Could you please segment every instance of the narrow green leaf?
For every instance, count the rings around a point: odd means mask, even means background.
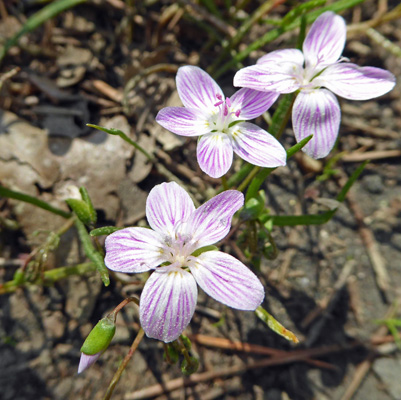
[[[21,30],[16,33],[12,38],[10,38],[0,50],[0,63],[8,51],[12,46],[17,45],[20,38],[24,35],[34,30],[48,20],[56,16],[62,12],[66,10],[74,7],[79,4],[86,2],[88,0],[59,0],[51,3],[45,6],[26,20]]]
[[[219,10],[216,5],[214,0],[201,0],[201,3],[213,14],[218,18],[222,19],[222,16]]]
[[[200,248],[196,250],[192,253],[192,256],[197,257],[201,254],[208,251],[215,251],[219,249],[215,246],[213,245],[209,245]]]
[[[342,202],[345,200],[346,195],[351,187],[359,177],[368,163],[370,162],[370,160],[366,160],[368,161],[363,162],[353,173],[347,181],[343,188],[341,190],[336,199],[337,201]]]
[[[281,21],[281,25],[284,26],[291,24],[297,18],[315,8],[323,6],[326,2],[326,0],[312,0],[305,3],[299,5],[291,9],[284,17]]]
[[[143,154],[145,155],[145,156],[149,161],[153,162],[153,157],[148,153],[137,143],[128,137],[125,133],[120,130],[112,128],[107,128],[100,126],[92,124],[87,124],[85,125],[112,135],[116,135],[119,136],[125,141],[134,147]]]
[[[72,217],[71,213],[65,211],[52,206],[49,204],[32,196],[19,192],[14,191],[6,188],[0,185],[0,196],[1,196],[18,200],[31,204],[48,211],[61,216],[66,219]]]
[[[323,224],[327,222],[333,217],[337,210],[336,208],[320,214],[302,215],[293,215],[279,216],[267,215],[260,219],[261,222],[265,224],[266,223],[272,221],[273,225],[280,226],[312,225]],[[343,202],[345,199],[348,192],[352,186],[361,174],[369,161],[366,161],[357,168],[349,178],[346,183],[341,190],[336,199],[339,202]]]
[[[266,323],[269,328],[279,335],[290,341],[295,342],[293,343],[298,343],[299,341],[295,334],[287,329],[281,324],[270,314],[261,306],[260,306],[255,310],[255,314],[265,323]]]
[[[94,208],[88,192],[85,187],[80,187],[80,189],[79,190],[82,197],[82,199],[86,204],[87,205],[90,217],[90,219],[93,225],[96,224],[97,220],[97,214]]]
[[[94,237],[95,236],[108,235],[114,232],[125,228],[122,227],[106,226],[104,227],[102,227],[91,230],[89,234]]]
[[[92,222],[91,220],[91,216],[88,205],[82,200],[70,198],[71,199],[66,199],[66,202],[76,215],[85,225],[90,226]]]
[[[86,229],[84,224],[77,218],[75,220],[75,225],[77,229],[80,240],[83,246],[84,251],[87,257],[95,264],[98,271],[105,286],[108,286],[110,282],[108,271],[104,263],[103,255],[100,254],[94,247],[91,241],[91,239]]]
[[[286,127],[290,117],[291,116],[292,106],[295,99],[295,93],[291,93],[283,96],[280,100],[272,118],[272,122],[269,128],[269,132],[278,139],[280,138]]]

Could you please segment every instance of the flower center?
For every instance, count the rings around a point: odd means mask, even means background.
[[[173,239],[168,235],[165,239],[165,244],[162,249],[164,257],[166,262],[170,263],[176,267],[184,268],[188,266],[194,259],[194,257],[190,255],[198,248],[197,243],[193,241],[191,236],[186,234],[181,233],[177,230]]]
[[[230,98],[223,99],[222,95],[216,94],[217,101],[214,105],[213,115],[209,119],[209,123],[212,132],[218,132],[229,133],[230,124],[238,120],[242,109],[235,110],[232,105]]]

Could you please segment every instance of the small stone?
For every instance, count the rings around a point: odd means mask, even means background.
[[[61,311],[57,311],[43,317],[43,322],[48,339],[57,339],[61,338],[64,334],[65,326],[65,319]]]
[[[366,190],[371,193],[374,194],[379,194],[383,192],[384,188],[382,177],[379,175],[367,175],[369,176],[365,176],[363,180],[363,184]]]
[[[401,386],[400,374],[401,368],[401,361],[396,358],[382,358],[377,360],[376,360],[373,366],[374,370],[380,378],[386,385],[388,392],[392,396],[394,400],[400,400]]]

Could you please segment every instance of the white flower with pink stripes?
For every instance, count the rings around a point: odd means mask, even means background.
[[[264,288],[254,273],[232,256],[222,252],[205,248],[221,240],[228,234],[234,213],[243,206],[244,196],[240,191],[228,190],[214,197],[196,209],[188,193],[175,182],[158,184],[150,191],[146,205],[146,213],[150,229],[140,227],[126,228],[115,232],[107,237],[105,263],[108,268],[115,271],[133,273],[153,271],[146,283],[140,298],[140,322],[147,336],[167,342],[176,340],[189,323],[194,313],[197,300],[197,284],[210,296],[228,306],[242,310],[255,310],[264,299]]]
[[[186,66],[179,68],[176,79],[177,90],[181,100],[185,107],[167,107],[162,109],[156,117],[156,121],[165,128],[176,134],[184,136],[201,136],[197,148],[197,158],[201,169],[210,176],[216,178],[220,177],[227,173],[232,164],[234,152],[243,159],[252,164],[263,167],[278,167],[286,164],[286,154],[285,150],[278,140],[261,128],[244,120],[253,119],[263,114],[274,102],[280,94],[274,93],[267,93],[250,89],[242,89],[238,91],[230,98],[226,98],[218,84],[203,70],[194,66]]]
[[[315,135],[302,150],[314,158],[321,158],[326,156],[334,145],[338,134],[341,115],[339,104],[334,94],[350,100],[368,100],[382,95],[390,91],[395,86],[395,79],[394,75],[383,69],[372,67],[360,67],[349,62],[344,58],[340,58],[345,45],[346,35],[346,25],[344,19],[332,12],[328,11],[319,16],[313,24],[303,43],[303,51],[292,49],[279,50],[269,53],[258,60],[256,65],[244,68],[238,71],[234,78],[234,86],[249,88],[262,91],[280,93],[291,93],[299,90],[292,111],[292,122],[295,136],[298,142],[311,134]]]

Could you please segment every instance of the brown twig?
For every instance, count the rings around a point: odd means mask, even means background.
[[[275,356],[284,356],[290,353],[286,351],[253,344],[236,341],[232,341],[228,339],[224,338],[218,338],[197,334],[195,335],[188,335],[192,342],[193,341],[199,344],[211,347],[229,350],[242,352],[250,354],[266,355]],[[336,369],[333,365],[319,360],[305,359],[305,362],[320,367],[330,369]]]
[[[388,158],[394,158],[401,157],[401,150],[383,150],[381,151],[370,151],[361,153],[356,151],[345,155],[342,157],[342,161],[347,162],[362,162],[368,160],[376,160]]]
[[[171,380],[163,384],[158,384],[136,391],[125,396],[123,400],[134,400],[151,398],[177,389],[182,387],[195,385],[199,383],[208,381],[233,375],[241,374],[251,369],[265,368],[267,367],[286,364],[299,361],[304,361],[308,358],[326,355],[330,353],[348,350],[352,348],[360,346],[360,342],[354,342],[344,346],[338,345],[325,346],[318,348],[306,350],[298,350],[289,352],[285,355],[264,359],[247,364],[230,367],[216,371],[211,371],[194,374],[186,378],[179,378]]]

